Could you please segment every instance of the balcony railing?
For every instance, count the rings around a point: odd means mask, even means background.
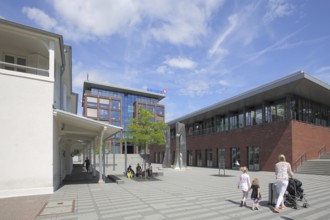
[[[37,68],[23,65],[16,64],[0,61],[0,69],[3,69],[11,71],[20,72],[35,75],[49,77],[49,71],[44,69]]]

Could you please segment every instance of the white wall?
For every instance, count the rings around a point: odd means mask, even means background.
[[[0,197],[17,196],[48,193],[53,193],[53,111],[52,107],[54,94],[54,86],[53,82],[7,75],[2,74],[0,68],[0,98],[1,102],[0,113],[0,132],[1,136],[0,141],[1,168],[0,183]]]

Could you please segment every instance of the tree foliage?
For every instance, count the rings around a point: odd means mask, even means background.
[[[138,110],[139,112],[139,117],[131,119],[126,132],[126,140],[135,144],[139,146],[143,146],[145,147],[149,145],[158,144],[156,145],[161,145],[165,144],[165,139],[164,132],[166,131],[167,127],[166,123],[162,121],[154,121],[154,115],[150,112],[140,106]]]

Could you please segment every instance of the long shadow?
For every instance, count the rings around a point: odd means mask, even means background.
[[[233,175],[227,175],[219,174],[221,175],[217,174],[214,174],[210,176],[221,177],[237,177]]]
[[[98,183],[99,179],[99,173],[97,170],[95,177],[91,172],[87,173],[86,168],[79,164],[75,164],[74,163],[72,172],[71,174],[66,176],[62,183],[62,185],[77,184],[94,184]],[[105,178],[105,183],[113,183],[107,178]]]

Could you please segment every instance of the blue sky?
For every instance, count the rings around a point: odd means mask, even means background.
[[[247,91],[300,70],[304,71],[330,85],[330,0],[226,0],[134,0],[33,0],[27,1],[1,0],[0,17],[9,20],[63,35],[64,43],[73,47],[73,85],[81,100],[83,81],[89,76],[90,81],[117,85],[142,90],[149,88],[160,90],[167,89],[166,98],[160,102],[166,106],[166,122]]]

